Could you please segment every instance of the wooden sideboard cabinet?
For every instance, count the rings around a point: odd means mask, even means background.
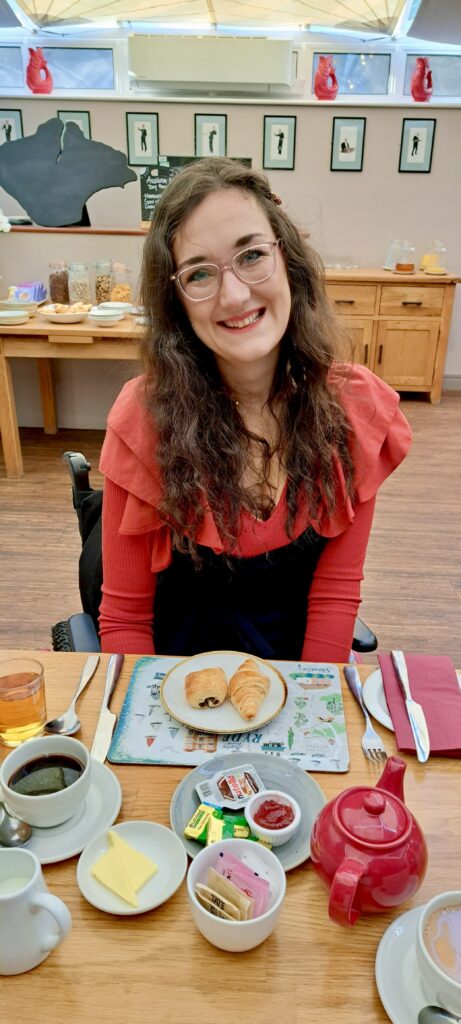
[[[326,287],[327,293],[345,329],[344,357],[365,365],[398,391],[427,392],[432,403],[440,402],[445,360],[456,284],[461,278],[449,273],[443,276],[431,276],[420,271],[408,276],[378,269],[335,270],[326,269]]]

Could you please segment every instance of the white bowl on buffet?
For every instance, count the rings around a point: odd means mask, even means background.
[[[44,306],[36,312],[38,316],[51,322],[67,324],[79,323],[86,319],[88,315],[88,311],[82,311],[56,312],[54,305]]]
[[[36,313],[38,304],[37,302],[30,300],[8,299],[0,299],[0,312],[19,312],[24,315],[31,316]]]
[[[4,326],[17,326],[26,323],[28,320],[30,315],[28,311],[6,309],[0,308],[0,324]]]
[[[120,312],[103,309],[100,307],[93,307],[88,314],[90,321],[101,327],[105,327],[114,325],[122,320],[124,316],[123,312]]]
[[[107,301],[99,304],[98,309],[108,312],[114,315],[119,314],[126,315],[134,312],[134,308],[132,303],[120,301]]]

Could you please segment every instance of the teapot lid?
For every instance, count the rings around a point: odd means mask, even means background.
[[[354,787],[346,791],[338,797],[335,810],[337,820],[341,830],[356,841],[372,846],[394,845],[402,842],[409,836],[412,825],[411,815],[401,800],[385,790],[377,788]]]

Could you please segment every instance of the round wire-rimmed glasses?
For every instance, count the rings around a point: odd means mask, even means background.
[[[234,254],[230,262],[219,264],[202,262],[186,267],[171,275],[170,279],[175,282],[186,297],[193,302],[201,301],[214,297],[220,289],[224,270],[230,270],[242,282],[248,284],[259,284],[271,277],[275,269],[275,251],[280,242],[280,238],[274,241],[258,243],[245,248]]]

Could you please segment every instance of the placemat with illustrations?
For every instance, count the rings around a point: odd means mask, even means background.
[[[346,772],[349,766],[349,752],[338,668],[332,664],[281,661],[274,663],[287,682],[288,694],[284,708],[278,716],[259,730],[229,735],[215,735],[194,731],[176,721],[163,708],[160,697],[160,687],[165,674],[183,659],[159,656],[141,657],[136,662],[108,755],[109,762],[196,766],[219,754],[237,752],[246,755],[256,751],[273,756],[281,756],[309,771]]]

